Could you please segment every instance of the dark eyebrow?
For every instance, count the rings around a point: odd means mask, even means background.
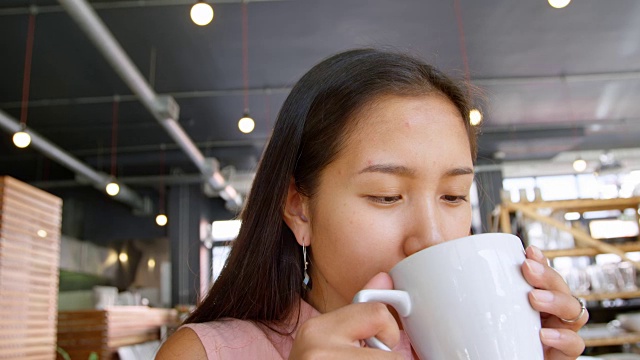
[[[451,169],[445,173],[446,178],[447,177],[465,175],[473,175],[475,171],[471,168],[467,167],[461,167],[459,168],[455,168]]]
[[[404,166],[399,165],[385,164],[378,164],[376,165],[371,165],[361,170],[358,174],[369,173],[373,173],[377,172],[379,173],[397,175],[407,177],[415,177],[415,170],[409,168]]]

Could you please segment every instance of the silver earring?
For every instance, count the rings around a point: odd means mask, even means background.
[[[308,269],[308,265],[306,247],[304,243],[303,242],[302,248],[303,246],[303,254],[304,270],[304,274],[303,285],[304,287],[307,291],[311,289],[310,280],[310,279],[309,275],[307,271]]]

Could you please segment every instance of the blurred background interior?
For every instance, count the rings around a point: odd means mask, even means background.
[[[143,359],[152,357],[157,345],[216,279],[239,227],[236,219],[280,107],[295,81],[316,62],[337,52],[356,47],[381,47],[415,54],[474,87],[472,121],[482,129],[473,198],[473,232],[503,231],[518,234],[525,244],[541,246],[576,294],[587,301],[592,320],[581,333],[587,342],[586,355],[600,356],[607,353],[640,353],[640,296],[636,275],[639,264],[638,216],[640,196],[640,2],[633,0],[463,0],[441,1],[409,0],[212,0],[194,7],[198,0],[1,0],[0,9],[0,203],[0,358],[106,358]]]

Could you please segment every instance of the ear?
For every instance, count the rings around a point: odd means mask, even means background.
[[[285,204],[283,217],[285,222],[293,232],[299,244],[309,246],[311,242],[311,232],[308,209],[308,198],[298,192],[293,179],[291,179],[289,186]]]

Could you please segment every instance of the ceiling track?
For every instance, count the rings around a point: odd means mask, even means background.
[[[146,7],[181,6],[192,6],[196,0],[134,0],[130,1],[111,1],[91,2],[91,6],[97,10],[122,9]],[[35,14],[48,13],[56,13],[65,11],[63,6],[55,5],[38,6],[37,4],[28,6],[4,8],[0,8],[0,16]],[[230,4],[246,2],[256,2],[260,3],[265,2],[271,2],[292,1],[290,0],[207,0],[207,3],[214,5],[219,4]]]
[[[620,72],[588,73],[566,75],[506,77],[494,78],[473,78],[469,81],[475,86],[492,86],[525,85],[556,83],[571,83],[599,81],[603,82],[614,81],[627,81],[640,80],[640,71],[624,71]],[[105,96],[64,98],[55,98],[30,100],[28,107],[57,106],[110,103],[114,100],[112,95]],[[229,96],[243,96],[244,90],[240,89],[220,89],[216,90],[173,92],[158,94],[158,96],[168,96],[179,99],[207,98]],[[289,85],[269,88],[253,88],[247,90],[249,95],[266,95],[279,93],[286,94],[292,89]],[[8,109],[21,107],[21,101],[0,102],[0,108]],[[126,94],[128,95],[120,95],[120,101],[139,101],[138,95]]]
[[[113,94],[106,96],[83,97],[67,98],[57,98],[30,100],[29,107],[60,106],[77,105],[98,104],[109,103],[113,102]],[[242,96],[245,90],[239,89],[230,89],[228,90],[215,90],[193,91],[162,93],[157,96],[169,96],[175,99],[183,99],[206,98],[229,96]],[[270,88],[248,89],[248,95],[268,95],[280,93],[287,94],[291,91],[291,87],[279,87],[275,88]],[[8,109],[15,108],[20,108],[23,104],[19,101],[8,102],[0,103],[0,108]],[[138,101],[139,99],[136,95],[129,94],[118,96],[120,102],[125,102]]]
[[[220,172],[218,161],[212,158],[207,160],[177,121],[179,108],[172,96],[160,96],[154,91],[95,11],[85,0],[58,0],[71,17],[77,23],[139,100],[180,147],[205,177],[207,184],[225,200],[229,209],[238,210],[242,204],[242,199],[239,193],[230,185],[226,181]]]

